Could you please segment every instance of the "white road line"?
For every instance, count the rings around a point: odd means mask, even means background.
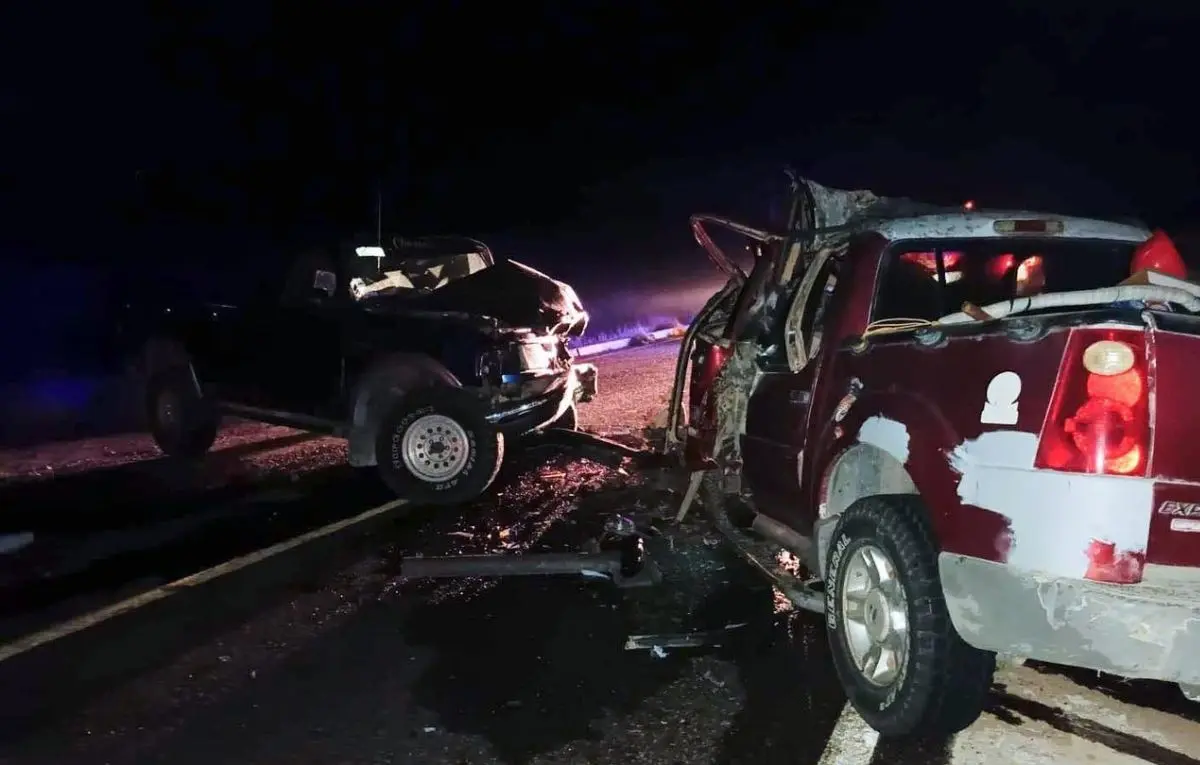
[[[0,647],[0,663],[41,646],[68,636],[155,602],[162,600],[181,591],[200,585],[270,558],[314,540],[330,535],[354,525],[403,507],[408,504],[404,499],[396,499],[349,518],[325,526],[177,580],[119,602],[28,635]]]
[[[830,735],[825,749],[817,765],[870,765],[879,737],[878,732],[871,728],[853,708],[849,702],[844,707]]]

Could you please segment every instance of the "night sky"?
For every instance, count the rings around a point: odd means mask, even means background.
[[[1185,3],[1008,3],[1004,11],[967,3],[776,3],[748,4],[549,2],[236,3],[212,2],[97,8],[40,6],[3,33],[7,81],[1,102],[7,139],[2,233],[6,259],[63,258],[115,264],[127,271],[167,250],[194,273],[243,265],[249,257],[373,228],[376,187],[382,192],[386,228],[409,233],[450,232],[485,236],[500,250],[592,287],[709,268],[690,240],[685,216],[699,209],[767,220],[777,204],[785,163],[824,183],[944,201],[1141,217],[1154,225],[1194,226],[1200,216],[1194,96],[1200,11]]]

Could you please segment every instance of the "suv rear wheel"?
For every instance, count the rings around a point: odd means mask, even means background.
[[[417,389],[396,399],[386,411],[379,424],[376,443],[378,469],[383,480],[397,496],[422,504],[455,504],[475,499],[491,485],[502,463],[504,448],[503,436],[486,420],[486,410],[481,401],[462,389],[443,386]]]
[[[198,392],[190,370],[185,367],[173,367],[154,374],[146,384],[146,411],[149,430],[156,444],[164,454],[173,457],[197,457],[206,453],[214,443],[219,429],[220,417],[215,405]]]
[[[995,655],[971,647],[963,641],[951,623],[938,575],[936,545],[919,497],[909,495],[862,498],[845,511],[834,534],[826,574],[826,624],[837,673],[852,705],[867,723],[884,735],[947,735],[966,728],[977,719],[983,708],[995,668]]]

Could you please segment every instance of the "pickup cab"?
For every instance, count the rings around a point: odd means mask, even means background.
[[[756,513],[749,527],[799,558],[807,572],[798,577],[824,618],[838,674],[854,709],[884,735],[957,732],[977,718],[985,702],[998,656],[1036,660],[1179,684],[1191,699],[1200,691],[1200,464],[1188,446],[1200,423],[1190,391],[1200,373],[1200,287],[1134,265],[1153,233],[1138,225],[1040,213],[946,209],[796,181],[792,218],[784,232],[759,231],[711,215],[693,218],[698,240],[731,278],[689,328],[677,367],[666,438],[710,489],[709,503],[728,511],[739,498]],[[703,230],[715,222],[753,238],[758,254],[751,272],[742,273]]]
[[[242,306],[211,303],[163,307],[146,327],[137,359],[144,377],[147,419],[156,444],[169,456],[199,456],[212,446],[222,414],[346,437],[352,466],[376,466],[384,481],[401,497],[424,503],[445,504],[467,501],[489,488],[504,456],[505,441],[548,427],[575,428],[575,403],[595,393],[595,367],[573,363],[567,342],[584,331],[589,318],[572,288],[518,262],[497,259],[484,243],[461,237],[394,238],[383,244],[343,246],[332,253],[317,250],[297,257],[276,293]]]

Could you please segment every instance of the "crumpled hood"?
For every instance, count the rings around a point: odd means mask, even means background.
[[[528,266],[512,260],[503,260],[426,294],[398,299],[396,308],[422,311],[462,313],[492,318],[511,328],[528,328],[538,332],[567,332],[572,335],[581,335],[586,328],[588,316],[573,288]]]

